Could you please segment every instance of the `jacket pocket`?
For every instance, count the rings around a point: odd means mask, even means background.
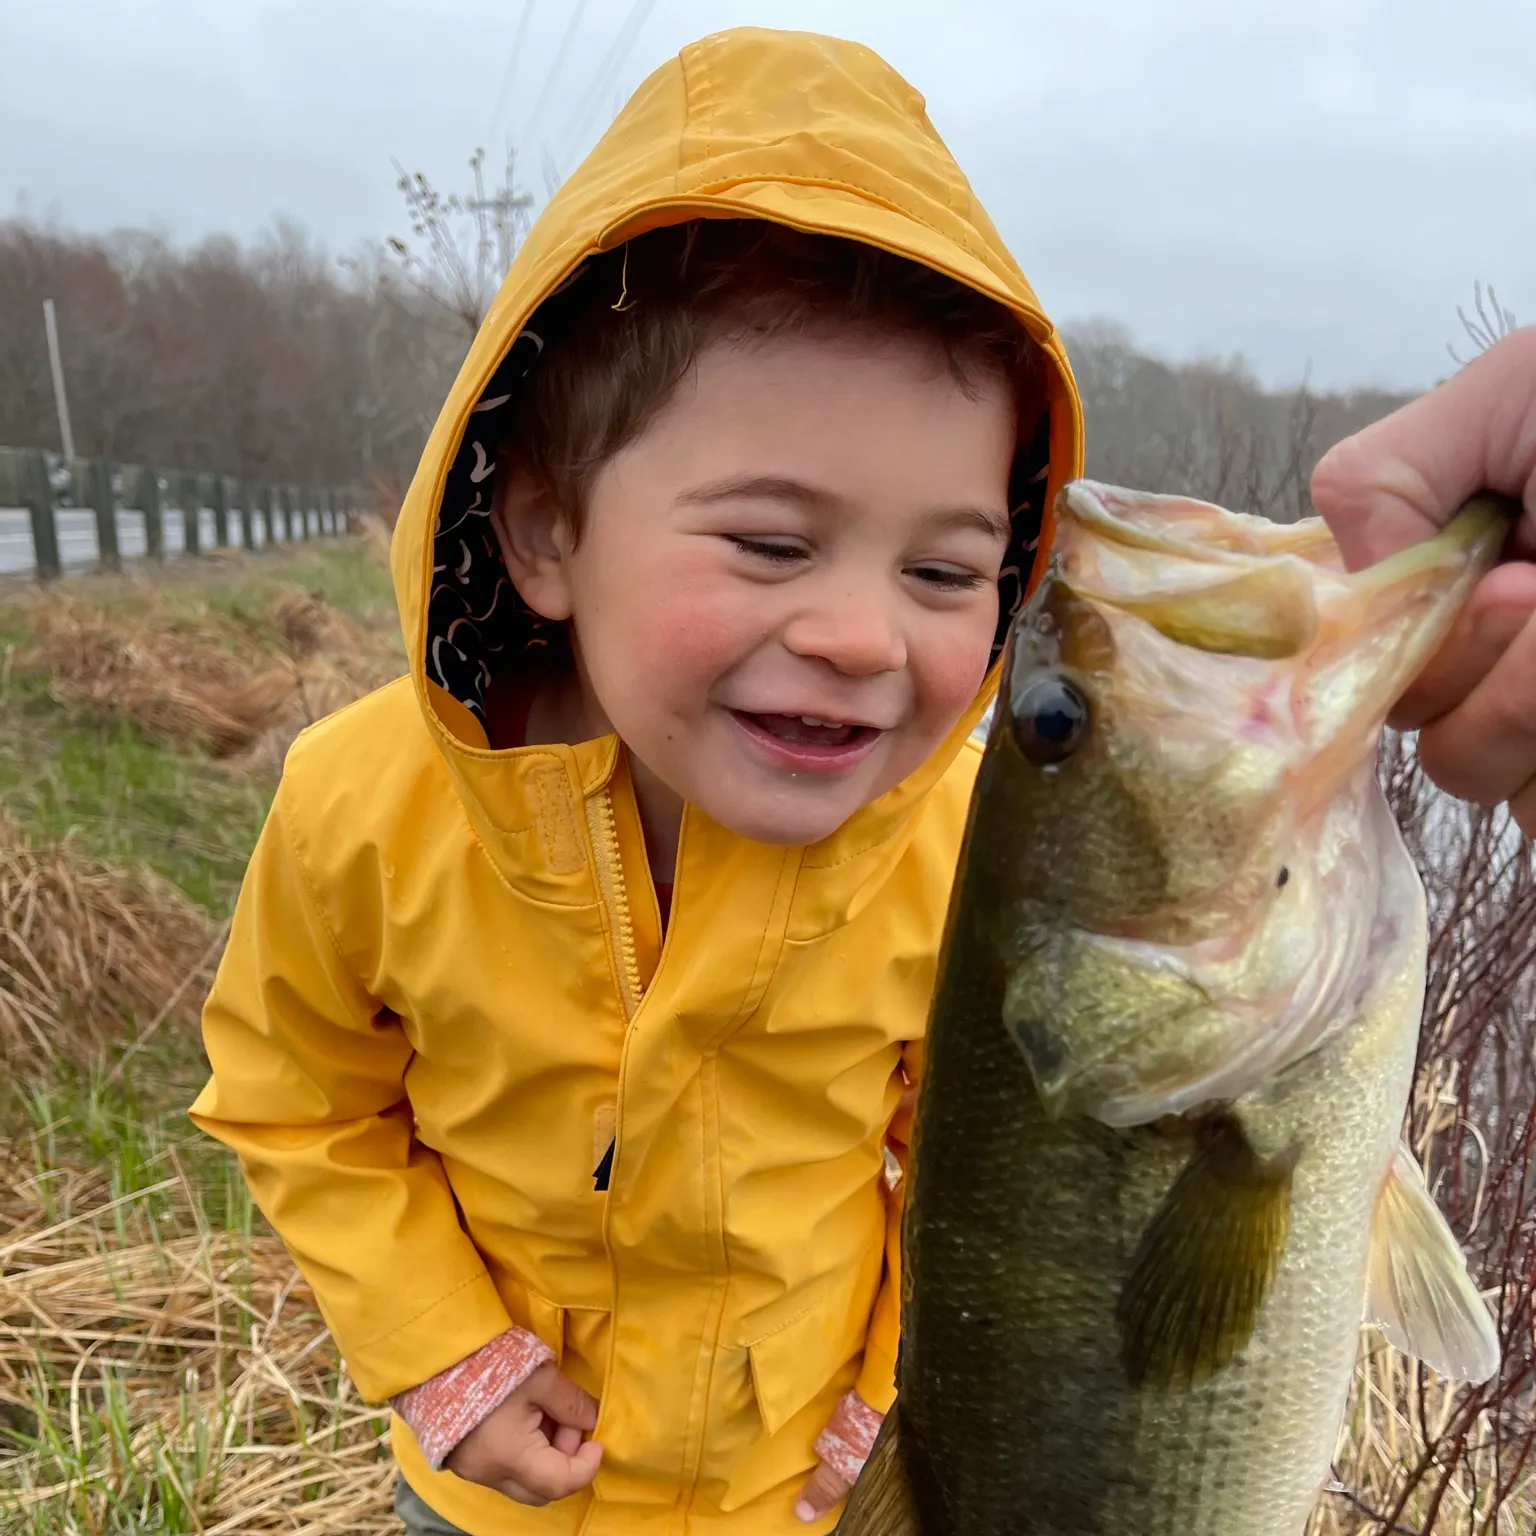
[[[508,1276],[498,1277],[497,1289],[515,1324],[537,1335],[555,1353],[556,1368],[563,1367],[565,1353],[566,1309]]]
[[[804,1309],[747,1342],[754,1393],[762,1421],[769,1435],[775,1434],[828,1387],[848,1365],[862,1354],[880,1271],[877,1267],[872,1278],[862,1266],[818,1288]]]

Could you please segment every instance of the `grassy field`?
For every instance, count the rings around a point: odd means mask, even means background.
[[[0,1524],[7,1536],[393,1531],[384,1416],[356,1399],[309,1297],[222,1150],[195,1134],[183,1113],[204,1074],[194,1022],[248,853],[262,822],[285,747],[302,724],[401,670],[392,591],[376,539],[169,569],[156,581],[80,579],[42,595],[22,584],[0,588],[0,1051]]]
[[[184,1112],[204,1075],[195,1022],[243,869],[291,738],[306,723],[402,670],[382,540],[361,537],[340,545],[167,567],[157,580],[79,579],[44,593],[25,585],[0,586],[0,1342],[0,1531],[6,1536],[252,1536],[393,1531],[385,1417],[356,1398],[305,1286],[258,1215],[224,1150],[194,1134]],[[1530,1276],[1536,1276],[1536,1203],[1523,1178],[1536,1142],[1530,1075],[1508,1076],[1508,1060],[1530,1061],[1531,955],[1536,953],[1536,860],[1488,818],[1447,817],[1407,757],[1393,768],[1393,798],[1430,884],[1437,937],[1413,1136],[1449,1184],[1476,1152],[1476,1202],[1457,1215],[1502,1306],[1508,1368],[1480,1397],[1423,1377],[1369,1334],[1337,1458],[1337,1485],[1321,1503],[1311,1536],[1468,1531],[1493,1536],[1536,1530],[1529,1469],[1536,1439]],[[1504,971],[1475,957],[1508,955]]]

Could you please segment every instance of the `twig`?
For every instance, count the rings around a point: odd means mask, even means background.
[[[223,946],[229,930],[230,920],[226,918],[196,964],[176,987],[158,1013],[122,1054],[108,1075],[108,1081],[120,1083],[128,1061],[138,1052],[144,1048],[172,1013],[193,982],[201,978],[207,965]]]
[[[1384,1532],[1389,1532],[1396,1536],[1426,1536],[1426,1532],[1396,1522],[1386,1515],[1376,1510],[1339,1480],[1335,1472],[1334,1482],[1323,1490],[1326,1495],[1342,1499],[1381,1527]]]

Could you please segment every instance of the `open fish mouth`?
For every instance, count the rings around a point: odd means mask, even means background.
[[[1061,844],[1062,860],[1117,858],[1125,880],[1063,867],[1033,877],[1043,901],[1016,909],[1028,937],[1012,960],[1003,1016],[1049,1113],[1129,1127],[1241,1094],[1347,1025],[1351,985],[1381,963],[1369,913],[1401,936],[1415,923],[1376,882],[1398,833],[1374,806],[1374,749],[1390,703],[1438,646],[1508,531],[1507,512],[1495,497],[1472,502],[1439,536],[1358,574],[1346,571],[1332,537],[1318,519],[1284,526],[1184,498],[1143,495],[1079,480],[1061,493],[1061,534],[1052,569],[1019,626],[995,737],[1022,761],[1037,839],[1060,817],[1083,827],[1084,845]],[[1041,712],[1062,694],[1079,706],[1068,738],[1042,739]],[[1142,838],[1092,831],[1092,819],[1118,816]]]

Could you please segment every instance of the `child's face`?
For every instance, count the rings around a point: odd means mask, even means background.
[[[1013,404],[1000,382],[969,395],[915,345],[801,338],[709,349],[650,427],[598,472],[578,543],[559,522],[549,525],[540,558],[513,561],[522,596],[547,617],[569,619],[587,729],[613,728],[651,776],[734,832],[768,843],[813,843],[915,770],[948,735],[984,679],[998,614],[997,581],[1008,535],[1008,480],[1015,439]],[[513,506],[503,516],[538,516]]]

